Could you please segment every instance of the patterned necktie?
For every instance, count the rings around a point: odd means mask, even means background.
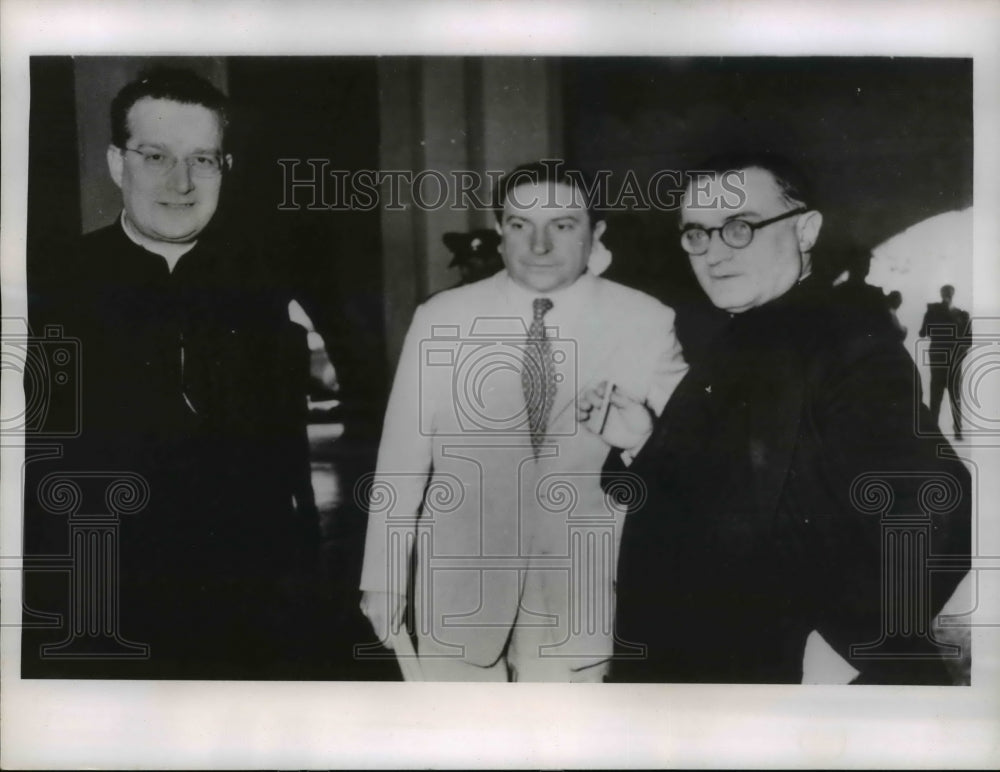
[[[556,378],[551,341],[546,338],[543,318],[546,313],[553,308],[553,302],[547,298],[538,298],[533,301],[533,319],[526,342],[522,375],[522,387],[528,414],[530,434],[533,451],[536,458],[541,444],[545,437],[545,430],[556,392]]]

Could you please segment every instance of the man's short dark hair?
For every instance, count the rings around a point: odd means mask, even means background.
[[[759,168],[771,174],[779,188],[786,203],[791,206],[802,206],[813,209],[817,208],[815,193],[807,177],[800,167],[788,158],[769,151],[740,151],[720,154],[713,156],[692,169],[688,176],[695,178],[704,174],[716,175],[753,168]]]
[[[136,80],[129,83],[121,89],[111,103],[110,113],[111,123],[111,141],[116,147],[125,148],[130,135],[127,117],[130,110],[135,103],[143,98],[164,99],[184,104],[200,105],[217,114],[224,138],[228,120],[229,105],[226,96],[208,81],[187,69],[160,66],[143,71]]]
[[[520,165],[503,176],[497,183],[493,198],[494,213],[498,223],[502,222],[503,210],[512,190],[521,185],[534,184],[541,186],[552,184],[563,184],[580,192],[584,199],[591,229],[603,218],[598,214],[599,202],[599,193],[590,175],[581,169],[567,166],[564,161],[557,159],[546,159],[539,161]]]

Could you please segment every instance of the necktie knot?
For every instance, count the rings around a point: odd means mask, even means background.
[[[542,297],[533,300],[533,318],[535,322],[541,322],[547,312],[553,308],[553,302],[548,298]]]

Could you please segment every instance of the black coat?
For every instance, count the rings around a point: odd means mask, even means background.
[[[26,554],[69,554],[66,517],[51,515],[37,484],[52,472],[91,481],[123,472],[143,482],[150,496],[144,508],[120,518],[117,530],[120,559],[120,633],[130,640],[153,643],[153,675],[158,656],[192,660],[233,659],[220,640],[247,648],[247,630],[261,630],[266,597],[318,536],[306,437],[308,358],[304,329],[288,320],[289,293],[259,251],[207,232],[170,272],[164,259],[132,243],[117,224],[84,237],[73,251],[70,270],[37,289],[35,325],[58,325],[79,353],[78,434],[59,440],[62,456],[29,462],[26,478]],[[69,425],[66,404],[52,408]],[[91,511],[104,507],[97,491]]]
[[[916,368],[895,334],[887,311],[850,287],[831,289],[814,279],[803,282],[778,300],[734,317],[703,360],[692,367],[656,423],[653,435],[627,471],[611,460],[608,474],[636,476],[642,489],[626,520],[619,562],[615,681],[799,683],[806,637],[815,629],[862,674],[858,681],[915,683],[947,680],[933,642],[923,635],[898,636],[868,651],[855,648],[882,640],[883,616],[883,559],[903,531],[936,556],[953,556],[951,571],[930,572],[925,563],[914,568],[910,578],[930,578],[930,597],[917,622],[925,627],[968,568],[970,548],[970,477],[939,434],[919,437],[915,428],[923,411]],[[902,653],[906,657],[876,658],[863,655]]]
[[[960,359],[965,353],[971,343],[971,335],[970,316],[968,312],[939,302],[927,304],[927,310],[924,316],[919,333],[919,337],[930,337],[930,347],[932,351],[953,353]],[[933,366],[950,367],[954,365],[955,359],[951,356],[933,358],[929,365]]]

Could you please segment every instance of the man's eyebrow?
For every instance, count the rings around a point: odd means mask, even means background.
[[[582,214],[566,213],[553,218],[547,222],[554,222],[569,221],[577,224],[583,221]],[[513,220],[517,220],[525,222],[529,222],[530,218],[513,213],[505,213],[503,216],[503,221],[508,222]]]
[[[191,151],[190,155],[220,155],[222,150],[217,147],[209,148],[198,147]],[[164,144],[156,142],[140,142],[138,145],[139,148],[150,148],[169,152],[173,152]]]
[[[682,231],[693,229],[701,229],[706,230],[712,227],[700,222],[696,221],[692,220],[693,221],[683,222],[679,223],[679,230]]]
[[[754,218],[760,220],[764,217],[755,211],[751,210],[742,210],[726,216],[723,221],[723,223],[729,222],[733,220],[740,219]],[[702,229],[706,230],[710,227],[700,222],[693,221],[679,224],[679,230],[682,231],[693,229]]]
[[[752,210],[743,210],[725,217],[725,221],[729,221],[735,219],[743,219],[748,217],[760,219],[764,219],[762,215]]]

